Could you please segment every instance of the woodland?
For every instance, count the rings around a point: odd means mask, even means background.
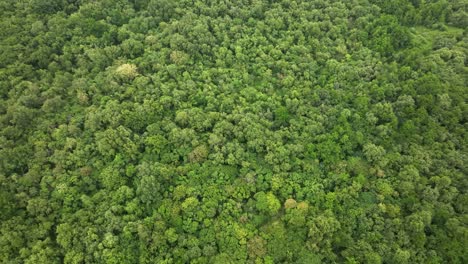
[[[214,264],[243,263],[265,264],[280,263],[346,263],[351,264],[468,263],[468,2],[464,0],[135,0],[0,0],[0,264],[110,263]]]

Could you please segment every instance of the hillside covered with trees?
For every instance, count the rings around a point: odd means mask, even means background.
[[[266,263],[397,263],[468,263],[468,105],[468,9],[466,0],[216,0],[96,0],[0,0],[0,263],[12,264],[97,263]]]

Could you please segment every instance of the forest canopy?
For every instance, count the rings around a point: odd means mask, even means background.
[[[468,263],[468,105],[468,14],[465,0],[316,0],[241,0],[235,1],[171,0],[0,0],[0,262],[33,264],[70,263],[381,263]]]

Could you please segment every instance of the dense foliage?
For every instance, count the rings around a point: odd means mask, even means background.
[[[294,0],[273,1],[261,0],[133,0],[0,0],[0,263],[399,263],[468,263],[468,177],[468,106],[468,17],[465,0]]]

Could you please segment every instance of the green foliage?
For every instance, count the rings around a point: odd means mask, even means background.
[[[104,0],[100,1],[30,0],[0,2],[0,263],[408,263],[467,263],[468,206],[467,181],[467,67],[468,49],[466,1],[460,0],[241,1]]]
[[[260,193],[255,194],[256,204],[256,208],[262,213],[263,213],[271,215],[275,215],[279,210],[281,206],[280,202],[279,201],[275,196],[274,194],[270,193],[258,192]]]

